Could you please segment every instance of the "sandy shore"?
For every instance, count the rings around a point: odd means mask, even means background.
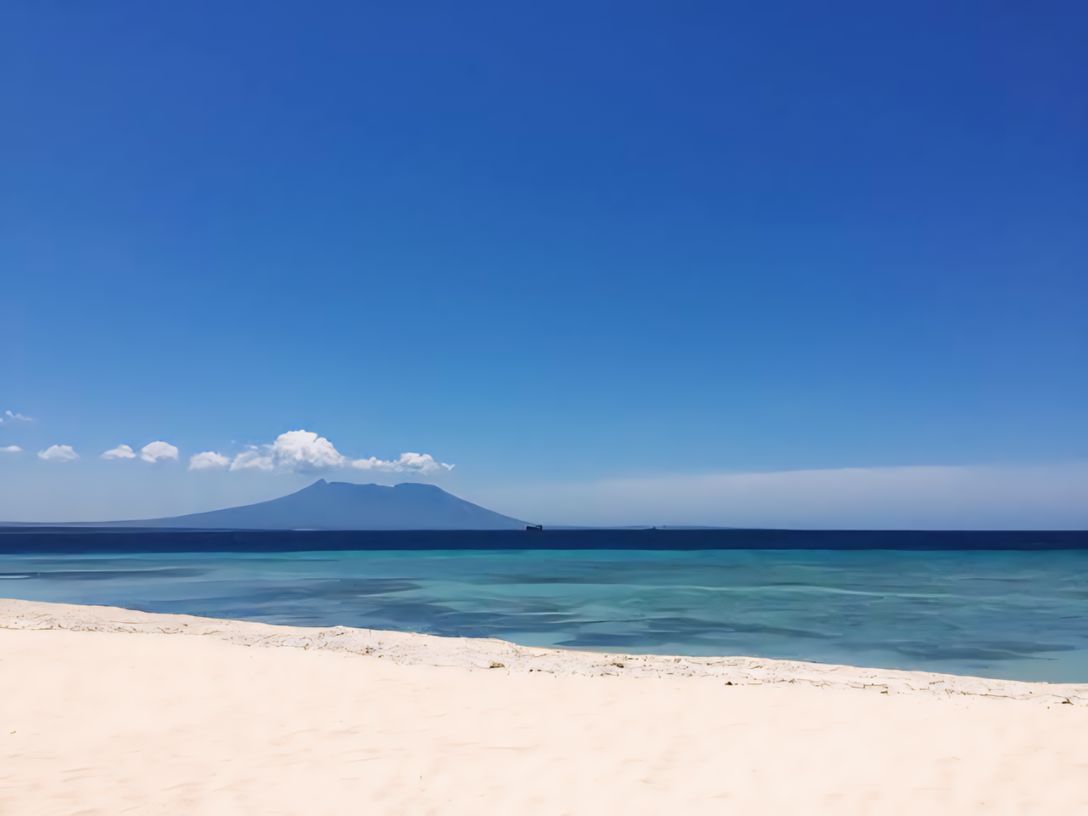
[[[90,607],[0,601],[0,814],[539,813],[1088,814],[1088,685],[1047,685],[744,658],[635,657],[525,648],[499,641],[445,638],[345,628],[307,629]]]

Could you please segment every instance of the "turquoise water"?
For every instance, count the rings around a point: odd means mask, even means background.
[[[1035,680],[1088,681],[1088,552],[934,552],[754,550],[674,552],[650,551],[448,551],[278,553],[39,555],[0,555],[0,595],[33,600],[117,605],[136,609],[303,625],[346,625],[467,636],[493,636],[529,645],[629,652],[760,656]]]

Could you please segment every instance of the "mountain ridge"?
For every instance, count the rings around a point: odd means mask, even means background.
[[[391,485],[330,482],[322,478],[296,492],[261,502],[178,516],[153,519],[116,521],[94,525],[104,527],[140,527],[162,529],[257,530],[503,530],[525,529],[525,522],[496,512],[458,497],[434,485],[416,482],[407,482]]]

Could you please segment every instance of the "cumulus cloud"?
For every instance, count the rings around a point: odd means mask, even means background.
[[[17,445],[7,445],[9,446],[0,447],[0,453],[7,453],[11,454],[20,453],[23,449]]]
[[[39,458],[45,461],[64,462],[71,462],[80,457],[70,445],[62,444],[55,444],[37,453]]]
[[[397,459],[385,460],[374,457],[353,459],[340,452],[328,439],[310,431],[302,429],[282,433],[270,444],[250,447],[233,458],[230,463],[230,471],[245,470],[310,472],[334,469],[351,468],[376,471],[430,473],[452,470],[455,466],[437,461],[431,454],[408,452],[402,453]]]
[[[193,471],[202,470],[222,469],[227,467],[231,464],[231,460],[227,457],[215,451],[203,451],[190,457],[189,466],[189,470]]]
[[[6,409],[0,417],[0,425],[12,422],[29,422],[34,421],[32,417],[24,415],[18,412]]]
[[[272,455],[262,452],[261,448],[253,446],[245,451],[236,455],[230,463],[230,470],[253,470],[270,471],[275,468],[275,461]]]
[[[134,459],[136,455],[131,446],[125,444],[121,444],[116,447],[106,451],[101,454],[101,458],[107,460],[127,460]]]
[[[454,465],[437,461],[431,454],[424,454],[413,452],[404,452],[396,460],[384,460],[374,457],[352,460],[351,465],[355,469],[397,472],[406,472],[429,473],[452,470]]]
[[[170,460],[177,461],[179,453],[178,448],[164,441],[154,441],[144,445],[140,452],[140,459],[145,462],[149,463],[153,463]]]
[[[277,464],[295,470],[324,469],[342,467],[347,459],[333,445],[329,440],[313,432],[302,430],[281,433],[271,446],[271,453]]]

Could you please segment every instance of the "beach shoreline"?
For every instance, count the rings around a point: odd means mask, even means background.
[[[0,630],[57,630],[199,636],[216,638],[235,645],[335,651],[386,659],[402,664],[455,667],[471,670],[500,668],[509,672],[532,672],[586,676],[622,675],[632,677],[700,677],[716,679],[732,685],[799,684],[830,688],[866,689],[882,693],[980,696],[1088,706],[1088,684],[1019,681],[963,675],[738,656],[646,655],[524,646],[500,639],[455,637],[351,627],[307,627],[175,614],[151,613],[117,607],[36,602],[0,598]]]
[[[0,811],[6,814],[221,813],[636,813],[1002,813],[1088,813],[1088,685],[1035,683],[758,659],[645,656],[530,648],[499,641],[344,628],[308,628],[138,612],[116,608],[0,600]]]

